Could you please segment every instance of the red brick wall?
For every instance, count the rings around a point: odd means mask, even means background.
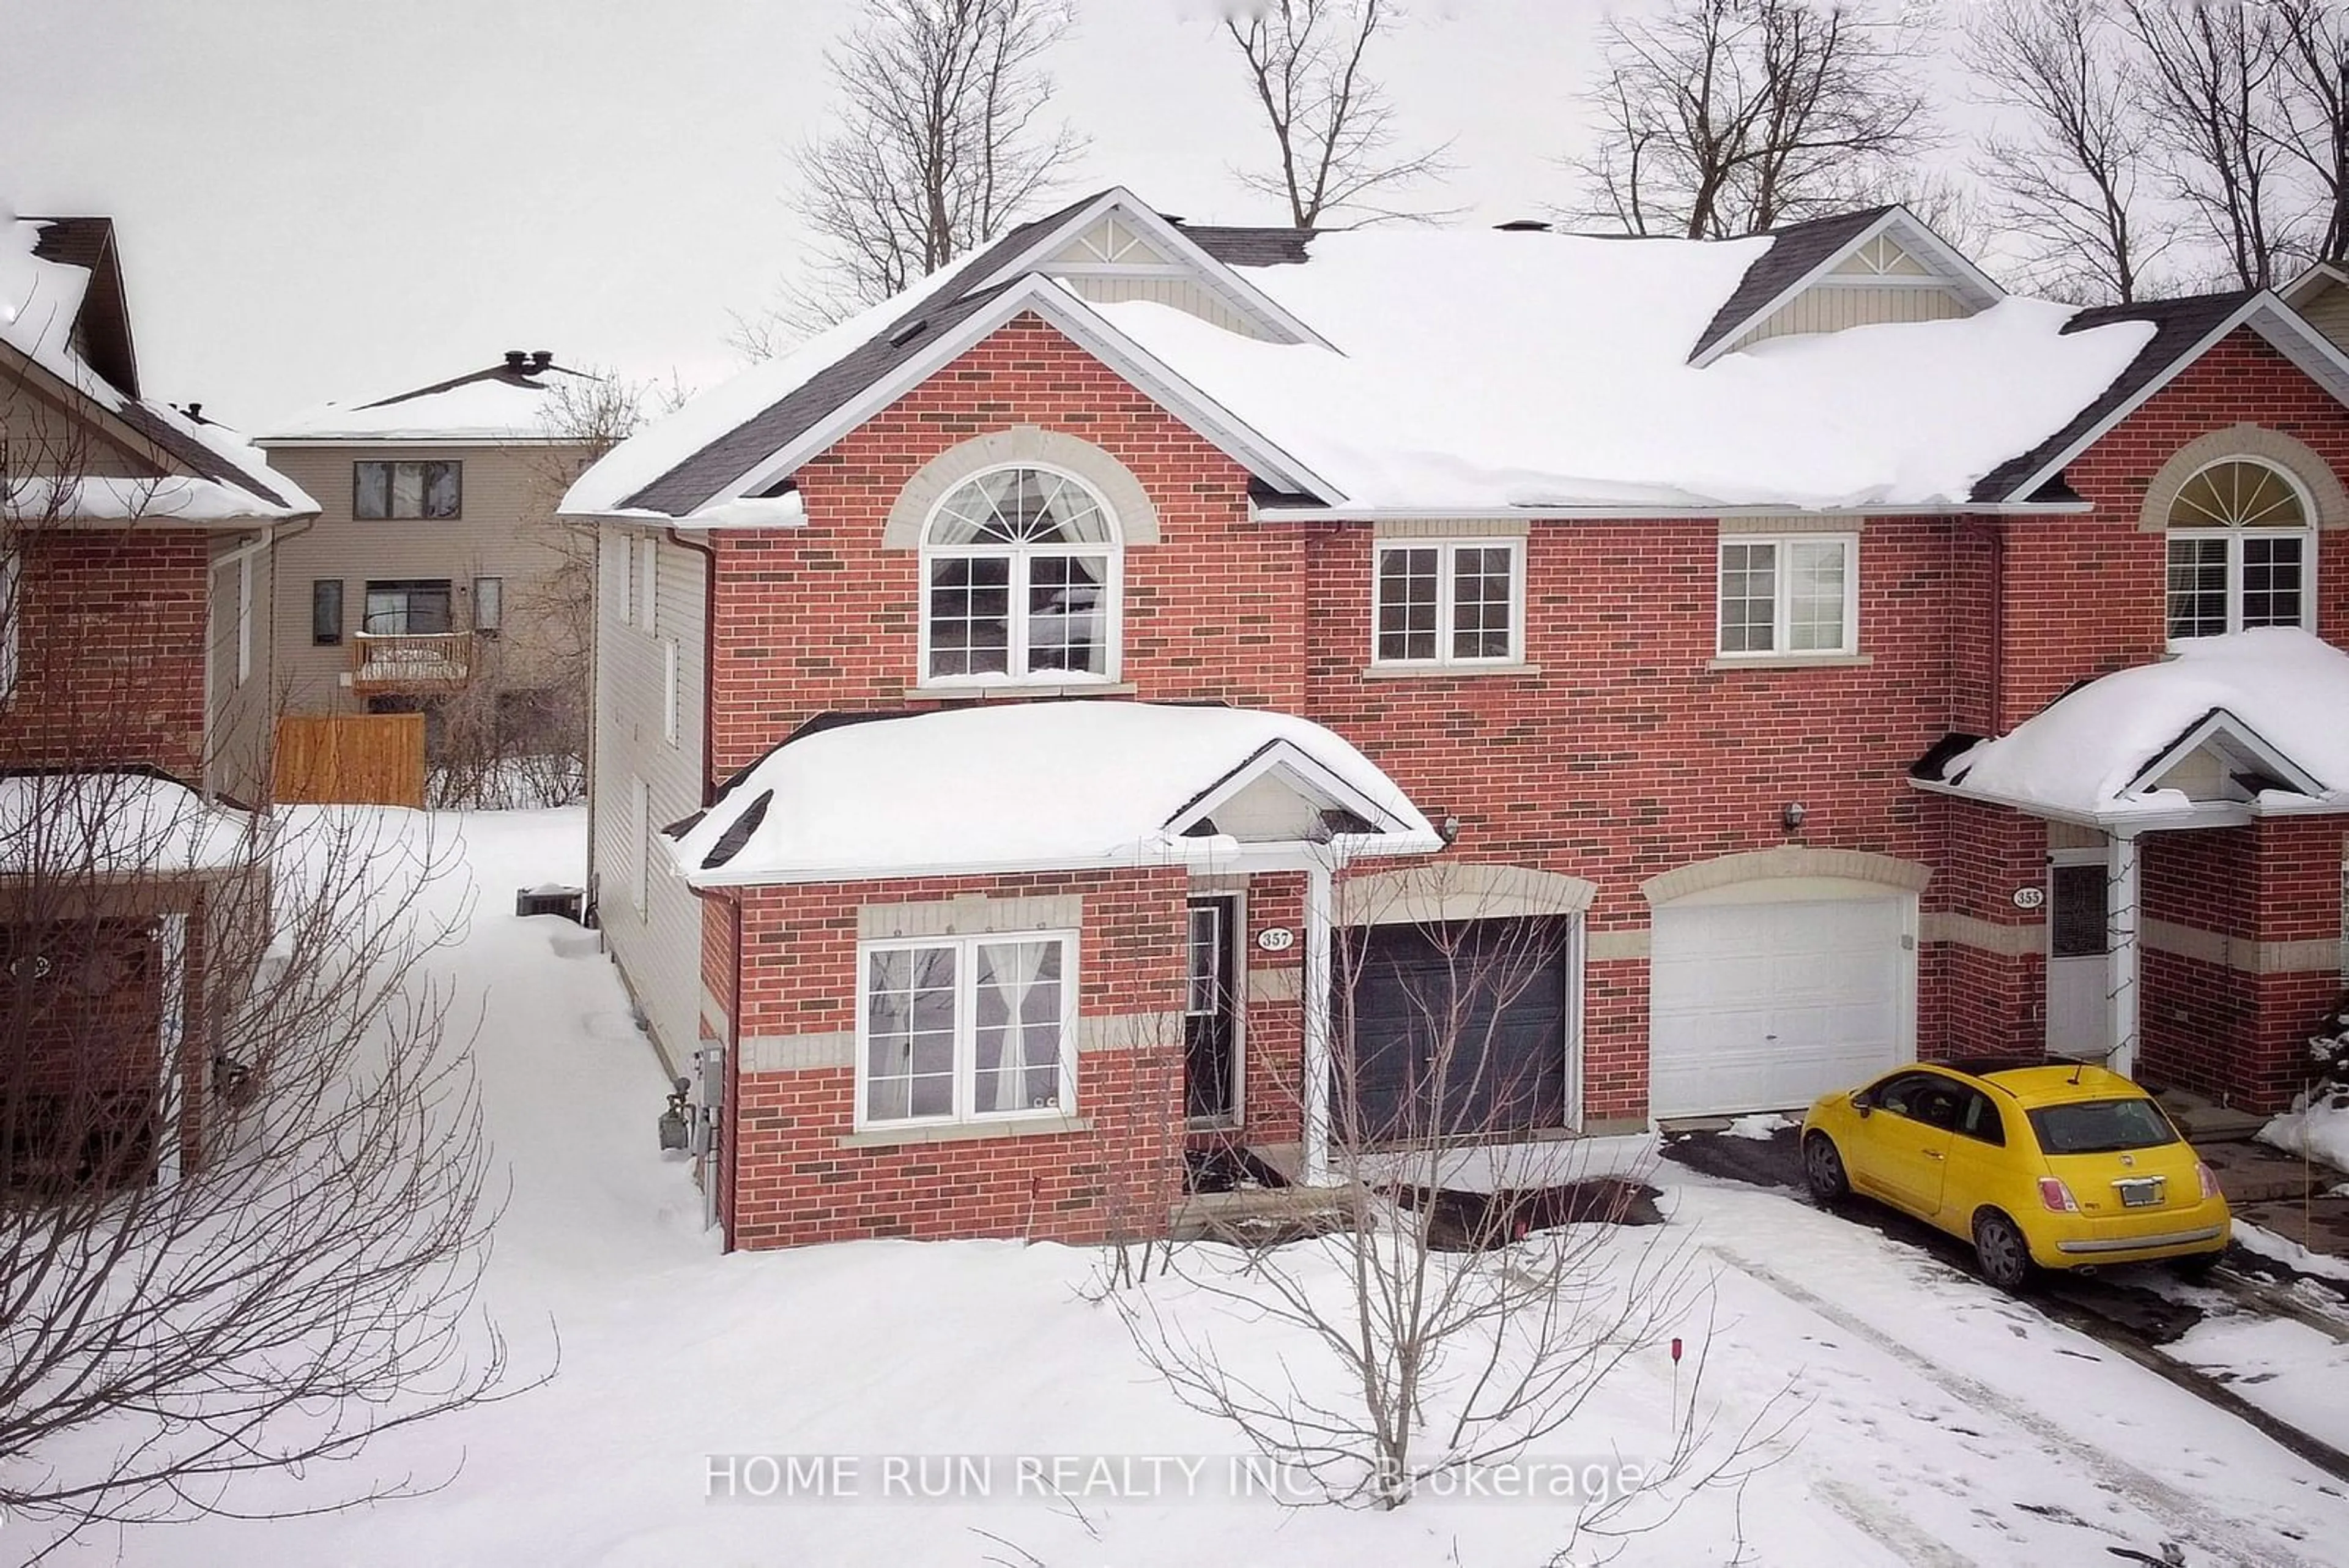
[[[1081,1241],[1161,1232],[1180,1184],[1182,1130],[1180,1042],[1170,1050],[1143,1046],[1081,1053],[1077,1058],[1076,1115],[1092,1122],[1088,1132],[860,1147],[842,1147],[854,1124],[854,1068],[735,1075],[732,1158],[724,1212],[731,1244],[752,1248],[868,1237],[1017,1236]],[[747,890],[742,900],[743,972],[738,1026],[743,1038],[854,1033],[857,1006],[859,906],[928,902],[982,891],[1000,897],[1081,895],[1085,911],[1078,945],[1079,1014],[1092,1019],[1179,1012],[1183,1002],[1185,872],[1173,868],[1131,872],[882,881]]]
[[[824,711],[938,706],[905,694],[918,680],[919,563],[916,551],[880,548],[886,516],[909,477],[933,457],[979,434],[1025,422],[1078,436],[1111,452],[1142,482],[1158,512],[1161,542],[1124,552],[1123,676],[1144,698],[1216,699],[1297,711],[1303,693],[1304,552],[1297,535],[1248,522],[1246,472],[1039,318],[1022,315],[799,472],[811,523],[800,531],[718,535],[713,764],[720,778],[766,751],[808,716]]]
[[[0,711],[0,757],[12,766],[150,763],[188,781],[202,777],[204,745],[205,643],[209,578],[207,536],[201,532],[141,526],[128,529],[46,531],[22,540],[18,624],[21,667],[16,691]]]

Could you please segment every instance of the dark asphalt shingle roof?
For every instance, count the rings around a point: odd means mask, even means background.
[[[1692,359],[1717,345],[1783,292],[1856,238],[1891,209],[1886,204],[1765,231],[1775,243],[1748,269],[1734,290],[1717,311],[1691,351]]]
[[[2251,290],[2231,292],[2083,309],[2070,318],[2061,330],[2067,334],[2120,322],[2147,320],[2156,327],[2152,337],[2114,380],[2066,424],[2033,448],[1999,465],[1976,483],[1970,499],[1978,503],[2032,500],[2013,492],[2079,439],[2147,387],[2252,296]]]
[[[1247,227],[1183,225],[1181,233],[1210,255],[1229,266],[1263,266],[1302,264],[1309,260],[1308,246],[1317,231],[1289,227]]]
[[[496,381],[529,390],[547,390],[546,376],[559,376],[589,381],[598,379],[566,367],[551,363],[543,368],[517,367],[502,361],[486,369],[454,377],[442,381],[362,404],[358,408],[372,409],[385,407],[435,395],[477,382]]]
[[[625,499],[623,504],[679,517],[699,507],[751,467],[789,444],[929,346],[939,333],[969,316],[1001,291],[971,292],[981,281],[1042,235],[1105,193],[1094,192],[1056,212],[1014,228],[970,257],[953,277],[895,318],[880,333],[723,437],[694,453]]]

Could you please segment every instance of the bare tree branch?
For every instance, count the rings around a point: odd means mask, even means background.
[[[1658,16],[1611,18],[1601,31],[1604,73],[1585,96],[1601,118],[1596,151],[1572,163],[1587,188],[1574,216],[1619,226],[1628,233],[1718,238],[1762,231],[1857,203],[1889,181],[1905,178],[1907,166],[1937,140],[1911,63],[1917,49],[1904,23],[1880,20],[1864,7],[1809,0],[1680,0]]]
[[[1276,171],[1235,170],[1243,185],[1282,199],[1297,229],[1337,226],[1331,220],[1361,221],[1434,213],[1404,212],[1390,203],[1393,192],[1448,173],[1447,144],[1418,151],[1400,151],[1394,107],[1365,65],[1374,42],[1393,34],[1405,18],[1392,0],[1265,0],[1226,16],[1223,27],[1246,63],[1254,97],[1274,141]]]
[[[2280,168],[2285,157],[2276,135],[2273,89],[2282,66],[2281,28],[2271,7],[2201,0],[2123,0],[2127,22],[2145,63],[2146,100],[2167,185],[2219,247],[2235,286],[2264,288],[2275,280],[2278,259],[2293,245],[2295,220]]]

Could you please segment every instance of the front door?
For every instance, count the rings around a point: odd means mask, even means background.
[[[2103,850],[2064,852],[2049,867],[2045,1023],[2048,1054],[2056,1056],[2101,1059],[2111,1051],[2109,950],[2109,874]]]
[[[1228,897],[1192,899],[1187,909],[1187,981],[1185,1016],[1185,1113],[1193,1121],[1224,1125],[1236,1124],[1239,1116],[1238,1012],[1236,981],[1237,899]]]

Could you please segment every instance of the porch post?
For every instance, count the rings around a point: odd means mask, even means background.
[[[161,992],[158,1033],[161,1098],[159,1108],[160,1132],[156,1151],[158,1187],[166,1188],[175,1185],[182,1174],[183,1138],[198,1111],[188,1083],[186,1046],[189,917],[184,912],[163,916],[160,921]]]
[[[2107,987],[2110,997],[2111,1050],[2106,1061],[2111,1071],[2133,1077],[2138,1034],[2140,950],[2139,945],[2139,850],[2136,836],[2116,830],[2110,836],[2108,854],[2108,959]]]
[[[1308,870],[1304,914],[1305,940],[1301,1005],[1302,1024],[1303,1114],[1301,1175],[1304,1186],[1330,1185],[1331,1020],[1330,1001],[1332,963],[1331,871],[1328,866],[1318,862]]]

